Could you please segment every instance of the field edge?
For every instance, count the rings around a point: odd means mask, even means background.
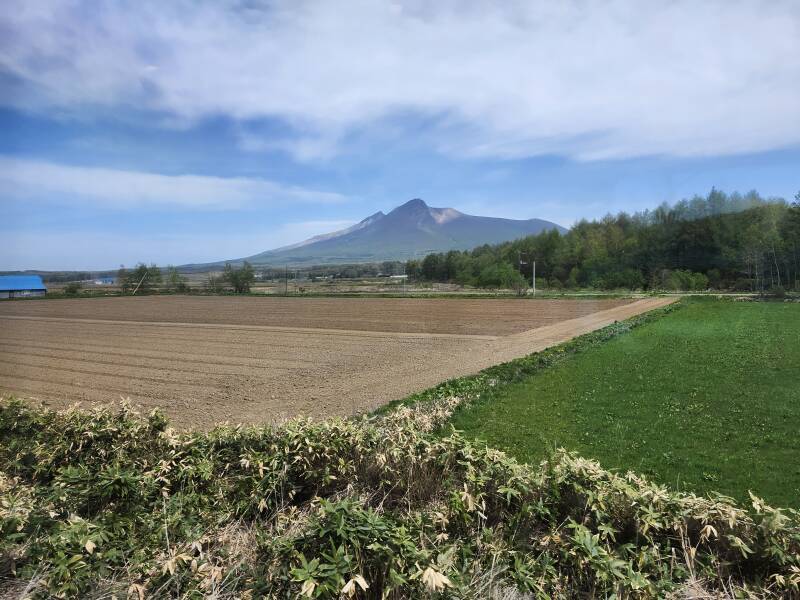
[[[684,307],[687,300],[682,298],[666,306],[655,308],[590,332],[528,355],[488,367],[475,374],[454,378],[422,391],[387,403],[374,410],[362,414],[371,417],[381,417],[402,407],[415,407],[441,400],[450,397],[457,397],[459,401],[455,411],[462,410],[477,401],[489,402],[495,394],[506,386],[533,375],[543,369],[554,365],[576,354],[587,350],[640,326],[658,319]]]

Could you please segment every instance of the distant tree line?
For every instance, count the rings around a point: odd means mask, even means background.
[[[123,294],[147,294],[156,291],[167,291],[179,293],[187,293],[191,291],[186,279],[174,266],[170,265],[163,269],[154,264],[139,263],[132,271],[122,266],[116,275]],[[255,278],[254,270],[249,263],[245,262],[241,267],[234,267],[227,263],[221,276],[211,274],[208,278],[205,287],[207,291],[222,292],[228,287],[236,293],[248,293]]]
[[[117,273],[117,281],[123,293],[147,294],[152,292],[156,289],[181,293],[186,293],[190,290],[185,277],[181,275],[176,267],[169,265],[163,270],[154,263],[148,264],[140,263],[134,268],[129,270],[122,266]]]
[[[552,288],[647,289],[685,290],[713,288],[755,291],[800,289],[800,192],[792,205],[779,198],[764,199],[754,191],[745,195],[724,193],[714,189],[707,195],[681,201],[672,206],[665,204],[654,210],[632,214],[622,213],[593,221],[582,220],[564,235],[554,230],[506,243],[482,246],[473,250],[431,254],[418,261],[410,261],[405,265],[409,275],[421,280],[450,282],[481,287],[523,288],[530,285],[534,259],[536,263],[537,286]]]
[[[296,269],[309,279],[326,278],[347,279],[399,275],[404,274],[405,265],[404,261],[385,261],[381,262],[346,264],[315,265]],[[264,267],[258,269],[262,279],[277,280],[287,277],[291,278],[296,267]]]
[[[78,272],[67,272],[45,273],[41,274],[41,277],[44,283],[57,283],[81,281],[89,280],[93,278],[93,273],[89,272],[82,271]]]

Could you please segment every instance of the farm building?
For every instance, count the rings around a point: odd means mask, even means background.
[[[11,298],[37,296],[42,296],[46,294],[47,289],[43,283],[40,276],[30,275],[10,275],[8,276],[0,276],[0,298]]]

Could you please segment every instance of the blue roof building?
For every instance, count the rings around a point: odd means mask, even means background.
[[[0,298],[11,298],[33,296],[41,296],[46,294],[47,289],[43,283],[41,277],[37,275],[5,275],[0,277]]]

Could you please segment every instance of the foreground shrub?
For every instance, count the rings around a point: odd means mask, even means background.
[[[738,507],[729,499],[676,493],[631,474],[619,475],[602,470],[597,464],[560,451],[536,468],[520,464],[501,453],[466,441],[455,432],[443,437],[429,433],[459,402],[454,396],[418,407],[403,407],[382,417],[318,422],[296,420],[271,428],[219,427],[207,433],[175,433],[158,412],[144,419],[129,409],[54,412],[11,400],[0,401],[0,576],[28,582],[39,597],[170,597],[463,598],[508,597],[509,590],[540,598],[605,597],[663,597],[689,584],[759,596],[797,596],[800,583],[800,524],[796,511],[773,509],[754,497],[751,511]]]

